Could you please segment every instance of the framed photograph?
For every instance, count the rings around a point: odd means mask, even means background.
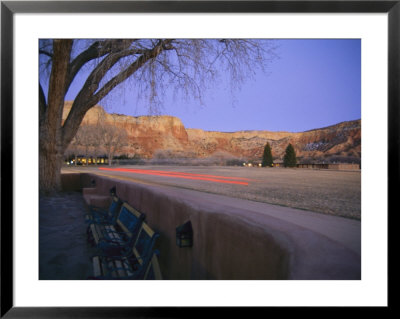
[[[389,213],[394,202],[394,191],[398,188],[399,138],[399,91],[400,1],[274,1],[1,1],[1,137],[2,141],[1,204],[1,315],[10,318],[41,317],[46,318],[67,317],[91,318],[114,317],[122,318],[143,317],[190,317],[191,313],[207,313],[211,310],[218,315],[256,310],[262,313],[282,309],[341,307],[378,307],[383,310],[389,309]],[[361,265],[354,277],[326,277],[310,280],[300,274],[286,280],[247,280],[246,276],[238,280],[193,280],[174,280],[180,276],[155,281],[107,280],[83,280],[79,277],[47,276],[40,270],[39,231],[47,227],[39,217],[39,169],[39,129],[42,86],[38,91],[38,71],[47,61],[39,57],[39,51],[50,57],[53,53],[45,49],[47,39],[143,39],[136,48],[142,53],[150,44],[161,50],[177,50],[170,43],[147,39],[221,39],[230,55],[234,49],[226,44],[226,39],[269,40],[282,44],[299,42],[306,47],[307,41],[336,43],[337,47],[350,46],[355,53],[346,68],[351,69],[357,63],[355,87],[350,87],[349,74],[336,95],[355,96],[356,112],[360,134],[357,151],[349,152],[345,156],[360,155],[356,165],[362,164],[359,178],[361,198],[356,202],[362,209],[352,218],[361,223],[359,253]],[[215,173],[174,172],[159,170],[150,174],[209,182],[246,184],[243,176],[234,179]],[[286,99],[284,85],[303,89],[301,77],[290,79],[282,76],[282,85],[272,104],[277,105]],[[187,223],[176,228],[176,246],[187,246],[191,224]],[[260,162],[237,157],[228,159],[237,161],[248,170],[262,169],[260,150]],[[179,62],[169,69],[166,60],[158,60],[159,64],[176,79]],[[332,106],[332,120],[336,112],[349,111],[349,105]],[[308,72],[327,72],[327,67],[307,71],[305,62],[302,73],[305,82]],[[90,157],[90,162],[107,163],[113,156],[98,157]],[[287,165],[287,148],[285,158],[271,162],[270,166]],[[339,54],[332,45],[323,51],[328,57]],[[225,110],[209,116],[210,131],[213,118],[224,117]],[[326,83],[333,83],[333,76],[340,71],[331,64],[330,71],[332,75]],[[65,165],[78,162],[76,152],[66,160]],[[142,168],[133,167],[129,173],[149,174]],[[335,158],[324,157],[332,166],[342,153],[338,151]],[[321,146],[319,142],[307,143],[307,151]],[[188,89],[193,83],[182,77],[181,85]],[[140,76],[152,78],[154,70],[150,68]],[[165,151],[156,153],[160,163],[166,159]],[[157,97],[151,80],[149,99]],[[309,168],[310,162],[302,161],[300,169]],[[89,163],[88,157],[80,156],[79,163]],[[328,164],[320,160],[317,169],[323,169]],[[239,79],[238,69],[232,68],[233,77]],[[216,154],[203,147],[204,156]],[[340,230],[332,227],[331,232],[340,237]],[[242,109],[241,117],[245,122],[249,118]],[[145,158],[146,150],[139,150],[141,160]],[[55,266],[67,259],[51,260]],[[184,44],[182,56],[190,52]],[[300,55],[299,45],[291,53]],[[290,64],[289,68],[301,70],[298,65]],[[325,89],[314,83],[315,91]],[[335,256],[343,256],[341,251],[335,249]],[[338,104],[332,95],[329,102]],[[224,132],[235,129],[227,125]],[[274,143],[273,150],[283,146]],[[105,87],[115,79],[112,75]],[[75,223],[71,214],[68,222]],[[193,93],[199,88],[195,82]],[[253,90],[264,90],[256,85]],[[217,56],[227,53],[219,50]],[[343,206],[343,211],[353,210]],[[226,60],[230,63],[241,59]],[[93,95],[103,92],[94,90]]]

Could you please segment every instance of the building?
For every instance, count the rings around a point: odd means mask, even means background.
[[[273,167],[281,167],[285,166],[283,164],[283,160],[279,159],[277,159],[273,161]]]
[[[90,156],[86,157],[82,155],[80,155],[76,157],[76,164],[75,163],[75,158],[71,160],[68,164],[70,165],[92,165],[97,164],[99,165],[104,164],[108,164],[108,158],[105,156],[100,156],[96,158]]]
[[[297,168],[302,168],[321,169],[327,169],[346,170],[356,170],[360,169],[360,165],[358,164],[338,163],[312,163],[308,164],[297,164]]]

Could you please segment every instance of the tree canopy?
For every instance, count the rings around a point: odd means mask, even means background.
[[[269,143],[267,143],[264,148],[264,150],[262,160],[262,167],[272,167],[273,165],[273,159],[272,154],[271,147]]]

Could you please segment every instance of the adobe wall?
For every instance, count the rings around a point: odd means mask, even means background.
[[[81,174],[79,173],[70,173],[66,174],[61,174],[61,184],[62,190],[67,191],[79,191],[82,189],[81,178]]]
[[[116,186],[118,196],[140,211],[146,214],[146,222],[161,235],[155,248],[160,250],[160,265],[164,279],[182,280],[226,279],[230,280],[243,279],[247,280],[284,279],[360,279],[360,267],[358,259],[353,253],[322,236],[295,225],[276,218],[265,216],[248,211],[240,210],[221,203],[210,204],[201,198],[201,193],[178,191],[164,187],[141,185],[126,181],[88,174],[79,174],[81,188],[91,187],[91,182],[95,179],[96,189],[84,191],[96,195],[108,195],[111,187]],[[187,248],[176,247],[175,236],[175,228],[188,220],[192,223],[194,238],[193,247]],[[101,202],[100,197],[93,197],[93,204],[107,205],[107,202]],[[68,178],[77,184],[77,176]],[[322,258],[315,258],[316,254]]]

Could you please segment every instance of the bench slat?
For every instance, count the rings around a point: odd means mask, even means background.
[[[100,240],[99,234],[96,228],[96,225],[95,224],[91,224],[90,227],[93,237],[96,243],[97,244]]]
[[[128,263],[129,265],[129,263],[125,257],[123,260],[124,262],[126,274],[127,276],[131,276],[133,275],[133,271],[132,273],[131,269],[128,268],[126,264]]]
[[[123,277],[125,276],[125,272],[124,272],[122,264],[120,260],[116,260],[115,263],[114,263],[117,270],[116,274],[117,274],[118,277]]]
[[[150,262],[146,270],[144,277],[144,279],[156,280],[160,280],[163,278],[162,277],[159,265],[158,260],[157,254],[154,252]]]
[[[96,257],[93,257],[93,269],[94,277],[99,277],[103,275],[103,273],[101,269],[100,258],[98,256],[94,256]]]

